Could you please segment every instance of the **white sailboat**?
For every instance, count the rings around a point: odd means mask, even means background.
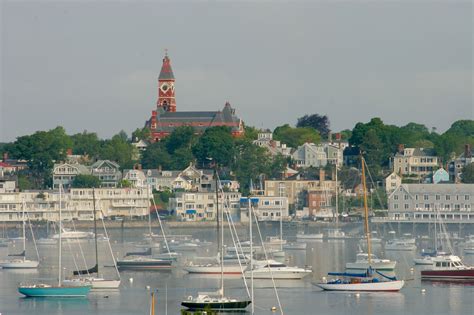
[[[22,235],[21,239],[22,241],[22,252],[18,254],[10,254],[9,256],[17,258],[10,259],[0,262],[0,266],[4,269],[33,269],[38,267],[39,263],[39,256],[38,251],[36,247],[36,243],[34,241],[37,255],[37,260],[31,260],[26,258],[26,233],[25,228],[26,224],[25,215],[25,205],[23,201],[22,208],[23,208],[22,215]],[[31,230],[33,238],[33,231]]]
[[[404,281],[385,275],[379,271],[372,269],[372,260],[370,234],[368,216],[367,193],[365,171],[365,161],[361,155],[362,175],[362,181],[364,189],[364,209],[365,214],[364,218],[365,228],[365,233],[367,241],[368,263],[368,269],[363,273],[333,272],[328,273],[328,275],[338,277],[330,280],[325,279],[319,283],[314,284],[324,290],[333,291],[398,291],[404,286]]]
[[[66,279],[63,282],[64,284],[71,285],[86,283],[87,284],[91,284],[93,290],[104,289],[118,289],[121,282],[120,277],[113,254],[108,237],[107,232],[104,224],[104,229],[114,263],[114,266],[116,269],[118,279],[105,279],[99,275],[99,258],[97,228],[96,208],[95,189],[93,189],[93,206],[94,228],[95,252],[95,266],[89,269],[85,270],[78,270],[73,272],[74,276],[79,276],[78,278]],[[93,273],[96,273],[96,276],[92,276]]]
[[[288,266],[283,263],[272,260],[265,260],[261,261],[254,261],[254,266],[252,270],[245,272],[245,278],[251,278],[253,273],[253,279],[275,279],[298,280],[304,278],[312,273],[312,269],[308,267],[302,268],[296,267],[292,267]]]

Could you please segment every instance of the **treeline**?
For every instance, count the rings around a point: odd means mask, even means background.
[[[131,142],[140,139],[148,139],[150,133],[146,128],[134,130],[130,138],[123,130],[110,139],[100,139],[96,133],[87,131],[69,136],[61,126],[48,131],[40,131],[33,134],[19,137],[14,142],[0,145],[0,153],[7,152],[11,158],[28,160],[29,169],[27,174],[20,174],[20,180],[30,179],[32,188],[51,187],[51,173],[55,162],[65,161],[68,150],[77,155],[86,155],[91,162],[101,159],[116,161],[123,169],[129,169],[140,164],[144,168],[156,168],[182,170],[193,161],[199,167],[213,167],[217,164],[221,177],[229,179],[238,179],[245,194],[251,182],[256,183],[263,176],[267,178],[278,178],[287,165],[292,167],[292,161],[282,156],[271,156],[267,150],[251,143],[257,138],[258,130],[252,127],[245,127],[245,137],[233,138],[227,127],[215,127],[207,129],[202,135],[195,135],[191,127],[179,127],[168,137],[159,142],[150,144],[140,157]],[[357,123],[353,129],[340,131],[342,137],[363,153],[375,179],[379,180],[389,172],[389,160],[397,150],[398,146],[431,148],[445,163],[462,152],[465,144],[474,145],[474,120],[458,120],[445,132],[440,134],[434,129],[429,130],[426,126],[414,122],[401,127],[384,124],[380,118],[373,118],[367,123]],[[276,128],[273,132],[273,138],[294,148],[306,142],[318,143],[329,138],[331,133],[328,117],[315,114],[299,118],[295,128],[287,124]]]

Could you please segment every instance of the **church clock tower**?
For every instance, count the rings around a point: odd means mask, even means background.
[[[163,110],[167,112],[176,112],[175,92],[175,88],[174,86],[175,80],[171,66],[170,60],[166,51],[162,66],[158,79],[158,95],[157,108]]]

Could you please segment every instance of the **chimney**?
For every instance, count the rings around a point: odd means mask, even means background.
[[[398,144],[398,152],[399,154],[403,154],[404,152],[404,144]]]
[[[325,170],[321,168],[320,167],[319,174],[319,178],[320,184],[322,187],[322,185],[325,180]]]
[[[72,156],[73,150],[72,152],[72,148],[68,148],[67,151],[67,156]]]
[[[3,155],[3,162],[6,162],[7,161],[9,157],[8,152],[4,152]]]
[[[465,144],[465,148],[464,157],[467,159],[472,157],[472,153],[471,146],[470,144]]]
[[[159,170],[157,171],[161,173],[162,169],[162,166],[160,165],[159,165],[157,170]]]
[[[342,136],[341,138],[341,133],[336,133],[335,136],[336,141],[341,141],[341,140]]]
[[[329,132],[328,135],[328,142],[331,143],[332,143],[332,132]]]

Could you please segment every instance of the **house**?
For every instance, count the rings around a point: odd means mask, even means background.
[[[254,140],[253,143],[261,147],[266,148],[269,153],[273,156],[275,156],[279,154],[286,157],[291,155],[291,148],[286,146],[286,144],[282,144],[280,141],[274,140],[273,139],[273,135],[271,131],[269,130],[265,130],[267,131],[260,132],[259,131],[257,140]]]
[[[54,164],[53,169],[53,189],[59,189],[60,185],[65,189],[72,187],[72,183],[77,175],[91,175],[91,169],[85,165],[73,163],[57,163],[59,164]]]
[[[249,222],[249,202],[254,214],[259,221],[278,221],[282,220],[286,221],[290,220],[288,204],[288,198],[286,197],[255,196],[248,198],[240,198],[240,222]]]
[[[461,177],[463,168],[468,165],[472,163],[474,163],[474,148],[473,150],[470,144],[466,144],[463,153],[455,159],[450,162],[449,165],[449,173],[451,181],[458,183],[462,182],[461,181]]]
[[[394,191],[402,182],[402,178],[395,172],[393,172],[385,178],[385,190],[387,194],[388,195]]]
[[[389,219],[397,221],[422,221],[433,222],[435,218],[457,222],[468,221],[474,222],[474,184],[452,184],[441,183],[437,184],[401,184],[388,198],[388,207]]]
[[[402,176],[409,175],[413,175],[417,177],[422,177],[431,174],[434,170],[438,168],[439,163],[439,159],[434,153],[434,149],[420,148],[406,148],[402,145],[400,145],[398,151],[392,159],[393,171],[397,173]]]
[[[216,196],[215,192],[176,192],[174,197],[169,200],[169,209],[174,212],[178,220],[185,221],[215,221],[216,219],[217,208],[216,201]],[[229,212],[233,219],[238,220],[239,205],[241,194],[237,192],[225,192],[220,194],[219,203],[219,208]]]
[[[132,187],[147,187],[148,183],[147,182],[147,178],[143,170],[139,169],[133,169],[131,170],[124,170],[123,177],[124,180],[128,180],[131,183]]]
[[[309,191],[315,191],[319,190],[331,194],[331,192],[335,192],[336,186],[336,182],[333,180],[327,180],[324,170],[320,169],[319,178],[318,180],[314,179],[302,179],[298,175],[292,178],[281,180],[265,180],[264,184],[264,196],[272,197],[276,196],[281,197],[287,197],[289,208],[292,211],[301,209],[309,203],[308,194]],[[312,211],[317,212],[320,206],[315,204]]]
[[[450,177],[448,172],[445,169],[441,168],[434,172],[434,173],[432,177],[432,182],[433,184],[446,183],[450,181]]]
[[[293,152],[291,156],[295,162],[297,168],[304,167],[324,167],[328,162],[327,155],[323,146],[321,145],[316,145],[312,143],[305,143],[300,146]]]
[[[98,177],[100,179],[102,187],[117,187],[119,182],[122,178],[122,174],[120,170],[120,166],[115,162],[108,160],[100,160],[91,165],[91,171],[92,169],[91,175]]]
[[[0,176],[3,176],[8,174],[12,174],[16,172],[16,168],[12,165],[8,163],[2,162],[0,162]]]
[[[15,192],[16,188],[16,181],[12,179],[2,178],[0,178],[0,194],[6,193],[10,193]]]
[[[164,171],[160,169],[149,169],[143,171],[147,179],[147,183],[152,186],[152,188],[158,191],[162,191],[167,189],[176,190],[176,189],[190,191],[215,191],[215,186],[213,178],[213,170],[205,169],[206,170],[197,169],[194,164],[191,163],[187,168],[181,171],[175,170]]]

